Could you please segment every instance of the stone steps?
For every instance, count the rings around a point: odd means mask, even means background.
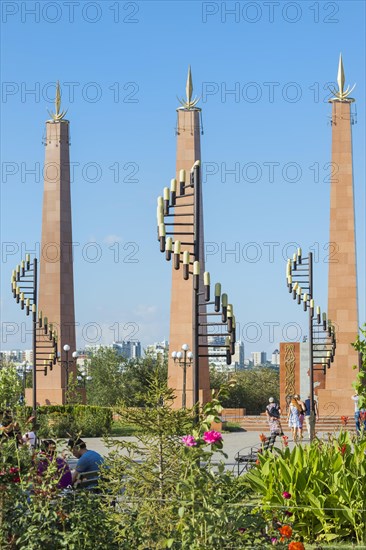
[[[261,431],[265,432],[268,431],[268,423],[266,417],[263,415],[254,415],[239,417],[232,417],[223,415],[223,420],[239,424],[241,427],[247,431]],[[340,418],[332,417],[325,417],[319,419],[316,424],[316,430],[320,432],[332,432],[341,430],[342,425]],[[282,416],[281,421],[282,427],[285,432],[291,431],[287,424],[287,416]],[[355,432],[355,426],[353,418],[350,417],[347,427],[347,431]]]

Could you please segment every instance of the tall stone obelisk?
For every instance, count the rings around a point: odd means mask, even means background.
[[[348,96],[352,90],[344,88],[345,81],[342,56],[340,56],[337,82],[339,90],[334,93],[335,97],[329,101],[332,103],[332,168],[330,206],[330,236],[328,286],[328,316],[335,326],[337,347],[334,361],[326,375],[324,390],[319,390],[319,403],[321,412],[328,414],[332,411],[336,414],[352,415],[354,410],[352,398],[353,392],[352,383],[355,379],[355,372],[352,367],[358,364],[358,354],[350,344],[355,341],[359,329],[357,293],[356,252],[353,177],[351,117],[351,105],[354,100]]]
[[[68,356],[69,362],[69,378],[71,372],[75,372],[75,367],[72,362],[72,353],[76,350],[73,272],[71,204],[70,188],[69,129],[69,121],[64,118],[66,112],[60,112],[60,88],[57,82],[56,97],[56,111],[46,123],[44,179],[41,255],[40,262],[39,311],[43,311],[58,333],[58,349],[61,361],[66,361],[66,354],[63,348],[66,343],[71,347]],[[50,372],[49,368],[47,376],[40,375],[37,379],[37,396],[39,404],[65,404],[66,369],[64,363],[57,363]]]
[[[193,276],[188,280],[184,280],[180,271],[172,268],[172,277],[170,323],[169,353],[168,370],[168,385],[175,390],[176,398],[174,407],[181,408],[183,391],[183,368],[174,362],[171,356],[173,350],[179,352],[183,344],[188,344],[191,351],[193,347]],[[181,102],[183,106],[177,109],[177,131],[176,178],[179,183],[181,169],[186,171],[186,183],[189,183],[189,175],[195,161],[201,160],[201,149],[200,138],[201,132],[200,115],[201,109],[196,107],[197,100],[192,100],[192,94],[193,90],[191,72],[189,67],[186,91],[187,97],[186,101]],[[184,225],[183,219],[189,224],[193,223],[194,215],[193,196],[188,196],[180,202],[179,214],[187,214],[183,217],[174,217],[174,223],[181,233],[192,233],[192,226]],[[201,357],[199,361],[199,402],[204,403],[210,399],[210,389],[208,357]],[[199,259],[200,263],[200,285],[203,285],[203,274],[205,270],[202,190],[201,192]],[[186,401],[187,407],[191,407],[193,403],[193,369],[188,366],[187,371],[187,380]],[[194,261],[193,236],[189,235],[183,239],[187,243],[181,248],[189,251]],[[200,322],[206,322],[204,314],[206,310],[205,306],[200,308]],[[198,341],[202,345],[207,344],[207,338],[203,337]],[[199,347],[200,353],[207,354],[207,348]]]

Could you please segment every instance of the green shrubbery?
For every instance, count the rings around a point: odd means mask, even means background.
[[[335,547],[339,544],[357,544],[360,549],[365,542],[366,476],[366,440],[352,437],[345,431],[325,442],[316,440],[310,445],[279,449],[259,455],[258,461],[247,474],[237,477],[219,461],[224,452],[221,433],[210,430],[211,423],[219,418],[222,407],[216,397],[200,411],[199,422],[194,424],[192,410],[173,410],[173,392],[153,378],[145,397],[146,406],[142,408],[120,407],[118,411],[125,422],[139,427],[135,441],[109,441],[110,452],[105,464],[97,495],[71,491],[69,495],[60,495],[55,486],[55,475],[38,477],[28,449],[16,448],[13,441],[0,441],[0,548],[8,550],[56,550],[67,549],[155,550],[169,548],[176,550],[266,549],[303,550],[313,543]],[[75,411],[69,406],[56,408],[52,413],[68,415]],[[89,410],[77,405],[78,418],[82,418],[81,410]]]
[[[366,463],[365,459],[366,447],[366,438],[360,439],[342,431],[337,437],[330,437],[328,441],[316,440],[306,446],[297,445],[292,451],[288,448],[259,457],[259,464],[245,476],[252,490],[261,496],[261,505],[273,515],[273,510],[286,506],[295,530],[309,542],[319,541],[331,542],[346,541],[359,544],[366,544]]]
[[[113,413],[111,408],[77,404],[79,405],[59,405],[41,406],[37,408],[38,432],[39,437],[47,437],[66,438],[70,434],[79,434],[83,437],[99,437],[110,433],[113,419]],[[18,407],[16,411],[16,417],[24,419],[27,415],[30,416],[32,411],[31,407]]]

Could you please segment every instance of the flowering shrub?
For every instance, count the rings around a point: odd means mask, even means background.
[[[203,441],[205,441],[205,443],[212,445],[222,441],[222,437],[221,433],[211,430],[212,431],[208,431],[204,432],[203,437]]]
[[[195,439],[192,435],[185,435],[187,436],[183,436],[181,440],[182,442],[183,443],[188,447],[196,446],[197,445],[197,441]]]
[[[346,432],[341,431],[337,437],[331,436],[328,441],[315,440],[308,446],[296,446],[292,451],[288,448],[260,456],[260,465],[250,470],[245,477],[250,486],[261,498],[261,505],[268,509],[282,507],[285,499],[289,501],[287,507],[292,514],[291,518],[294,531],[306,541],[313,542],[345,540],[359,544],[365,544],[366,518],[363,511],[366,507],[366,439],[360,440]]]

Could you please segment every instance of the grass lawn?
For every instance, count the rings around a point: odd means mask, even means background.
[[[112,425],[111,431],[109,435],[112,436],[118,437],[128,436],[132,436],[136,434],[139,430],[140,429],[136,426],[131,424],[124,423],[121,421],[114,421]]]

